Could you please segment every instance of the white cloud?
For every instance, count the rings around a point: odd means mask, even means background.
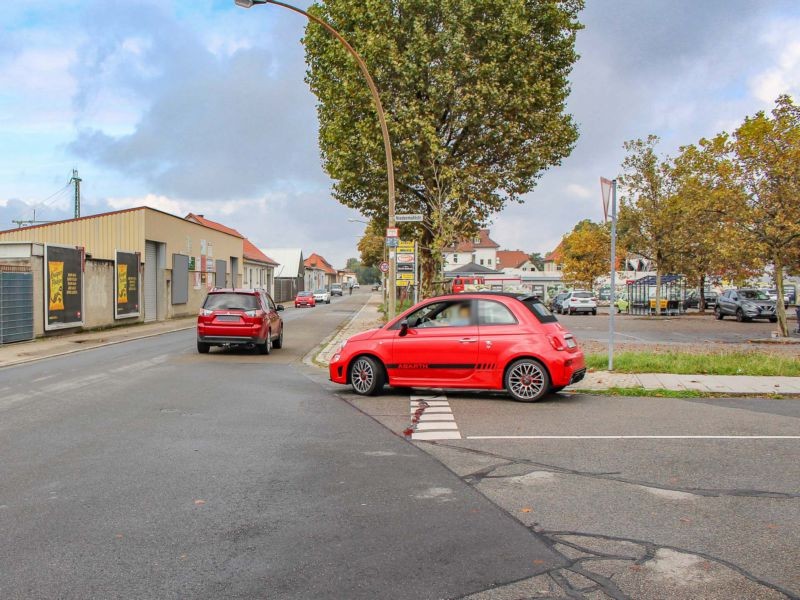
[[[592,194],[586,186],[575,183],[571,183],[566,186],[565,191],[570,195],[579,198],[589,198]]]

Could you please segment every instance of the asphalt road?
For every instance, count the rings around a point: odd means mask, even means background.
[[[286,311],[286,347],[267,357],[244,351],[195,354],[193,331],[178,332],[0,370],[0,599],[222,598],[454,598],[541,573],[565,561],[548,544],[434,459],[333,394],[319,370],[303,366],[300,359],[360,308],[368,294],[357,294],[314,309]]]
[[[441,392],[430,402],[448,402],[458,438],[414,442],[545,540],[568,560],[567,567],[471,598],[475,600],[530,598],[744,599],[800,597],[800,401],[753,398],[707,399],[631,398],[560,393],[535,404],[514,403],[501,394]],[[410,422],[409,393],[390,392],[374,400],[345,394],[352,403],[400,433]]]

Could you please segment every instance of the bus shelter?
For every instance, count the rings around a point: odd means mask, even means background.
[[[631,315],[656,315],[656,276],[650,275],[628,282],[626,288],[627,299],[629,304],[628,310]],[[686,291],[686,278],[682,275],[662,275],[659,296],[661,308],[661,314],[671,316],[684,314],[683,301]]]

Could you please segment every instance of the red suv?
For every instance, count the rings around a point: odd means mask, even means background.
[[[350,385],[358,395],[373,395],[379,393],[385,384],[402,387],[435,388],[504,389],[517,401],[532,402],[582,379],[586,371],[584,357],[574,338],[536,296],[485,292],[435,297],[418,304],[381,328],[361,333],[348,339],[334,356],[329,368],[331,381]]]
[[[281,348],[283,344],[283,321],[277,312],[285,310],[281,304],[276,305],[270,296],[262,290],[242,289],[214,289],[209,293],[199,314],[197,322],[197,348],[199,353],[208,353],[211,346],[232,345],[243,345],[254,346],[263,354],[269,354],[273,348]]]

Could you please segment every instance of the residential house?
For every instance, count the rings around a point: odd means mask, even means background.
[[[305,272],[305,281],[306,289],[310,290],[323,289],[328,289],[331,284],[336,282],[337,278],[337,272],[325,258],[316,253],[312,253],[304,262]]]
[[[544,259],[544,269],[545,273],[553,273],[562,271],[563,253],[563,242],[562,240],[552,252],[547,253]]]
[[[470,239],[462,240],[453,246],[444,248],[445,271],[451,269],[473,262],[478,265],[484,266],[492,269],[496,269],[497,259],[497,252],[500,246],[490,238],[490,229],[480,229],[476,235]]]
[[[525,252],[520,250],[502,250],[497,252],[497,255],[495,268],[502,271],[507,272],[511,270],[526,272],[535,272],[539,271],[535,264],[530,260],[530,256]]]
[[[293,300],[298,292],[308,289],[305,285],[305,269],[302,248],[266,248],[260,250],[265,254],[275,260],[278,264],[274,271],[274,299],[278,302]]]
[[[201,214],[191,213],[184,218],[192,222],[233,235],[236,235],[243,238],[243,253],[242,288],[263,289],[274,296],[274,270],[279,264],[260,250],[244,236],[234,229],[206,218]]]

